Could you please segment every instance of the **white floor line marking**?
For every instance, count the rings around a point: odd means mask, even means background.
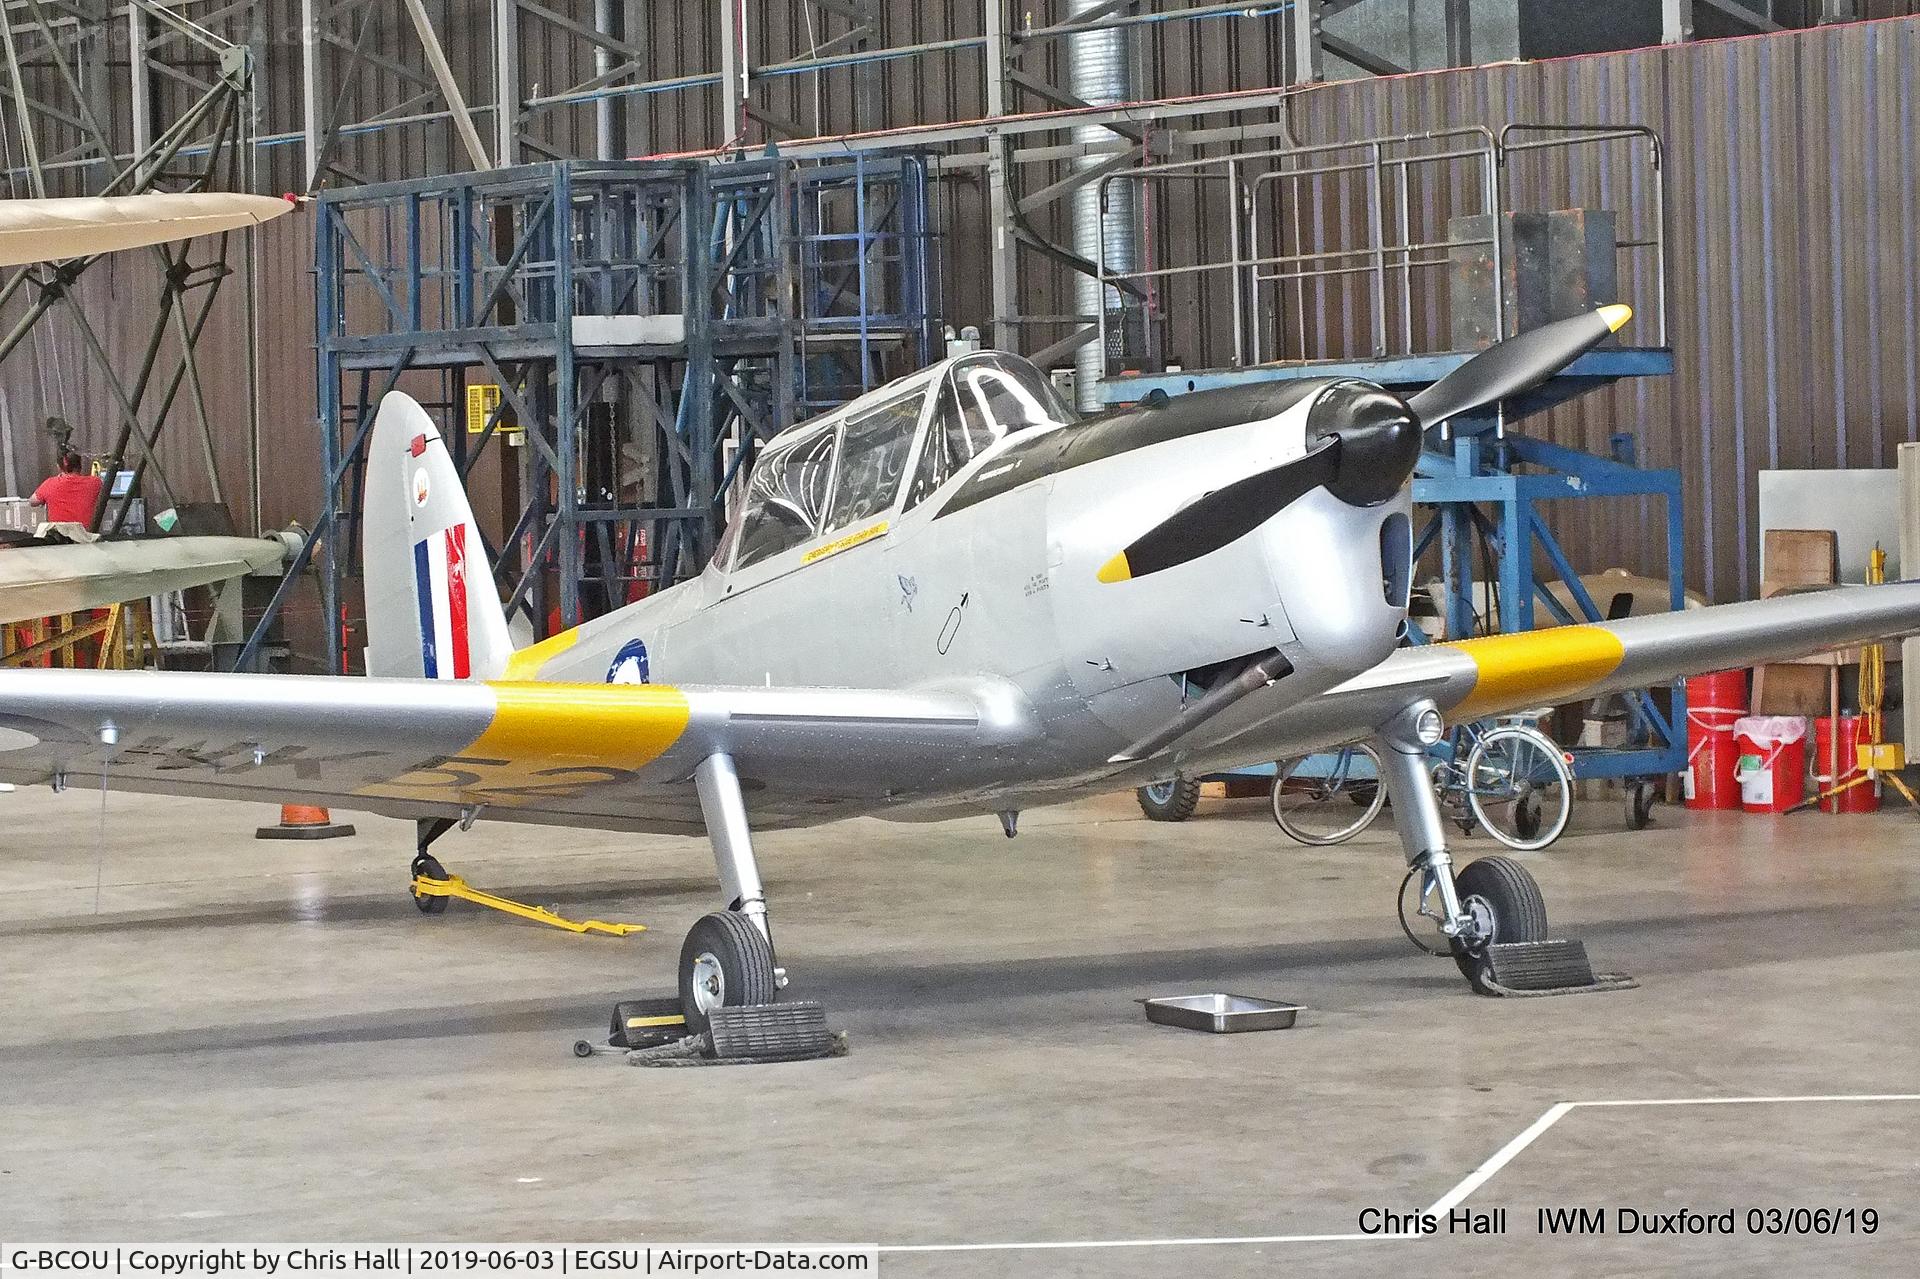
[[[1528,1127],[1508,1142],[1432,1205],[1427,1212],[1436,1216],[1444,1215],[1470,1195],[1574,1108],[1575,1103],[1560,1102],[1549,1108]]]
[[[1631,1099],[1580,1101],[1569,1104],[1579,1107],[1607,1107],[1764,1104],[1781,1103],[1885,1102],[1920,1101],[1920,1093],[1902,1094],[1839,1094],[1663,1099]]]
[[[1920,1101],[1920,1094],[1822,1094],[1743,1097],[1590,1100],[1558,1103],[1546,1111],[1528,1128],[1509,1142],[1428,1209],[1429,1213],[1441,1215],[1451,1211],[1574,1108],[1595,1108],[1865,1102]]]
[[[1426,1210],[1437,1216],[1451,1211],[1575,1108],[1861,1102],[1920,1102],[1920,1093],[1902,1094],[1843,1094],[1574,1101],[1556,1103]],[[1007,1242],[904,1245],[879,1245],[880,1253],[939,1253],[1038,1250],[1069,1250],[1335,1242],[1408,1241],[1432,1237],[1413,1233],[1329,1233],[1258,1236],[1204,1237],[1083,1241]]]

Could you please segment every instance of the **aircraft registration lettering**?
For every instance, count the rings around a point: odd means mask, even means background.
[[[497,707],[491,724],[459,754],[430,761],[389,781],[360,789],[357,794],[389,798],[447,799],[450,791],[464,798],[503,805],[566,796],[631,779],[640,768],[658,758],[683,734],[691,716],[686,695],[669,686],[491,682]]]
[[[529,768],[529,762],[472,756],[443,756],[429,760],[392,781],[360,790],[358,794],[408,798],[431,798],[434,792],[453,792],[463,801],[512,806],[515,801],[568,797],[598,786],[632,780],[635,771],[616,767],[567,765],[544,768]]]
[[[890,526],[886,520],[875,524],[810,550],[802,556],[802,565],[809,564],[859,545],[885,534]]]

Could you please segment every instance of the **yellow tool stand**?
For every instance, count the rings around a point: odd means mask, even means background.
[[[1870,785],[1877,779],[1892,787],[1910,807],[1920,812],[1920,800],[1898,774],[1906,764],[1903,744],[1884,742],[1885,654],[1882,644],[1868,644],[1861,648],[1859,700],[1864,718],[1867,741],[1856,745],[1856,774],[1787,810],[1793,812],[1808,810],[1857,786]],[[1877,544],[1870,553],[1866,579],[1869,584],[1884,583],[1887,554]],[[1840,730],[1837,720],[1831,728],[1837,738]]]

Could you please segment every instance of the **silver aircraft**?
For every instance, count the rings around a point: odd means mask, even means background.
[[[768,1002],[783,982],[750,831],[870,815],[908,821],[997,814],[1011,835],[1020,810],[1371,737],[1380,753],[1405,853],[1466,976],[1482,990],[1487,945],[1544,938],[1545,908],[1527,872],[1499,857],[1454,870],[1424,755],[1450,717],[1471,718],[1920,630],[1920,582],[1867,587],[1445,644],[1402,646],[1412,566],[1409,482],[1427,429],[1535,386],[1627,320],[1627,307],[1609,307],[1497,344],[1411,399],[1344,378],[1189,393],[1077,421],[1031,364],[1003,353],[961,355],[888,385],[764,444],[717,553],[700,577],[543,642],[515,649],[454,464],[431,417],[404,395],[388,395],[372,429],[366,485],[367,678],[57,671],[0,672],[0,781],[93,784],[244,800],[327,804],[421,820],[415,867],[438,872],[424,845],[445,828],[475,819],[708,835],[726,907],[695,922],[680,953],[680,992],[695,1030],[714,1006]]]

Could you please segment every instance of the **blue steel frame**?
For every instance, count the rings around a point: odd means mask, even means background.
[[[858,358],[833,386],[843,400],[932,359],[937,317],[924,157],[909,154],[821,164],[770,157],[731,161],[563,162],[330,191],[316,200],[316,376],[325,488],[313,530],[237,664],[245,669],[308,563],[319,561],[328,670],[345,671],[351,648],[344,590],[357,565],[366,442],[380,397],[402,385],[449,414],[447,440],[464,477],[509,426],[525,433],[520,459],[501,450],[503,470],[518,471],[520,506],[500,547],[486,547],[508,599],[544,635],[553,610],[565,627],[623,604],[637,584],[656,590],[698,573],[719,539],[729,488],[750,464],[756,445],[807,414],[804,351],[851,328]],[[808,269],[822,276],[822,244],[839,243],[853,222],[854,304],[814,305],[798,286]],[[587,492],[596,420],[611,417],[615,472],[627,443],[652,464],[645,484]],[[579,316],[649,316],[654,324],[620,346],[580,342]],[[500,403],[473,439],[462,425],[467,378],[500,386]]]
[[[1669,607],[1678,611],[1685,604],[1683,503],[1679,472],[1671,469],[1645,469],[1518,435],[1497,438],[1485,430],[1453,432],[1447,452],[1424,452],[1413,483],[1414,500],[1433,511],[1415,542],[1415,560],[1438,543],[1447,608],[1447,634],[1464,637],[1477,631],[1471,551],[1477,534],[1488,537],[1498,564],[1500,631],[1515,632],[1534,628],[1536,600],[1558,624],[1606,620],[1549,528],[1541,503],[1584,498],[1658,497],[1664,501]],[[1626,693],[1630,738],[1639,746],[1616,748],[1569,746],[1576,778],[1619,778],[1649,776],[1680,770],[1686,763],[1684,681],[1675,680],[1664,713],[1647,690]],[[1574,600],[1578,613],[1566,609],[1534,572],[1536,548]],[[1538,469],[1524,474],[1514,469],[1522,463]]]

